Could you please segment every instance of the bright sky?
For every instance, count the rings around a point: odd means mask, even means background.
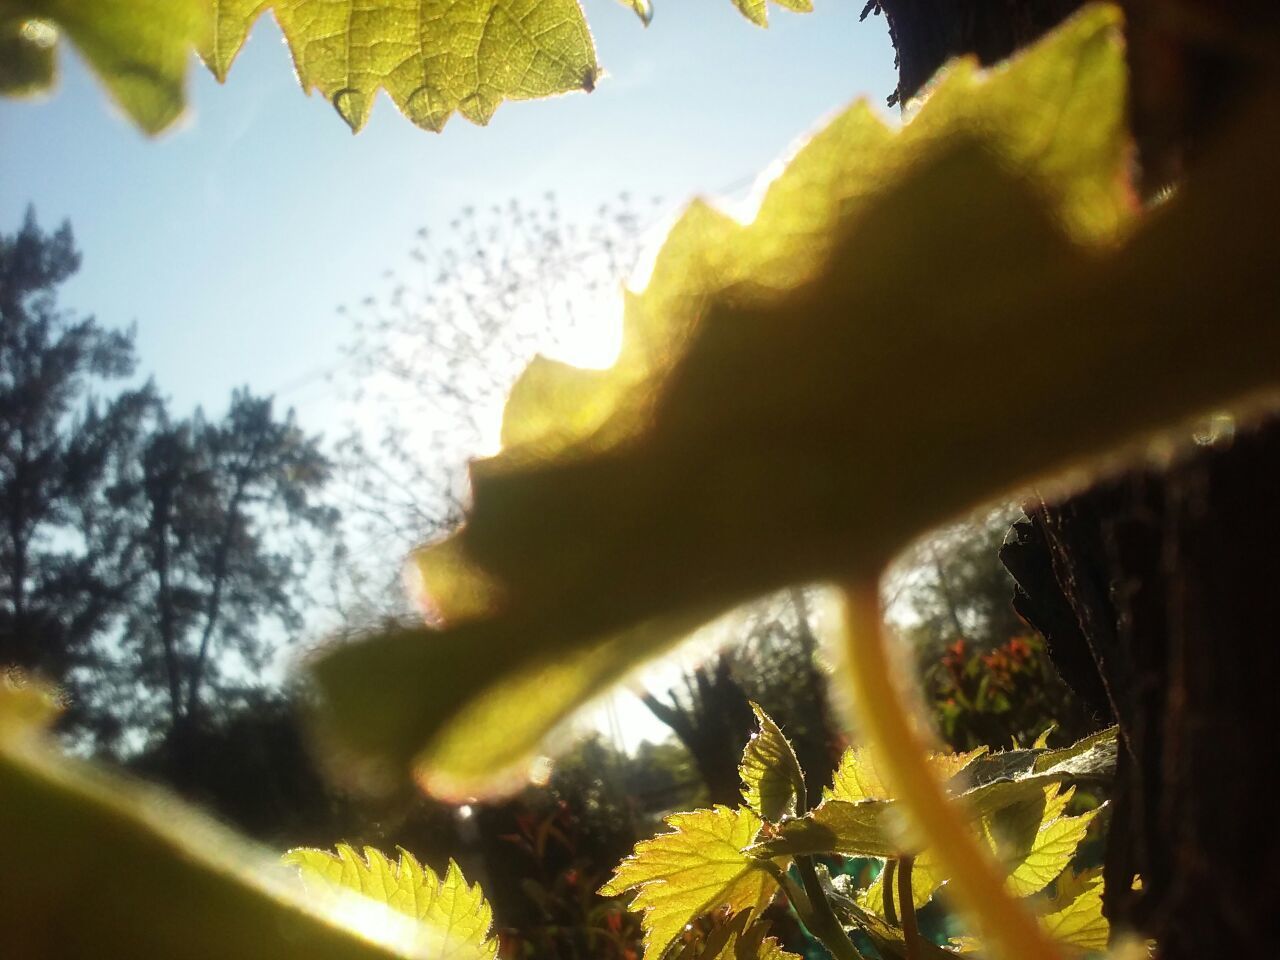
[[[503,106],[486,129],[455,118],[440,136],[415,128],[383,97],[364,132],[354,137],[326,101],[301,95],[274,20],[262,19],[222,89],[193,57],[188,118],[177,128],[150,142],[118,115],[76,57],[63,51],[61,87],[52,98],[31,103],[0,99],[0,231],[14,231],[30,202],[47,228],[69,217],[85,259],[81,272],[66,286],[62,303],[114,327],[137,322],[140,360],[181,412],[199,403],[221,411],[233,386],[245,384],[297,407],[304,428],[334,435],[346,416],[335,388],[320,375],[338,365],[351,330],[334,309],[376,290],[386,268],[400,268],[418,227],[441,228],[465,205],[536,199],[553,190],[566,217],[583,219],[622,190],[673,201],[742,187],[831,112],[862,95],[881,105],[897,81],[883,20],[858,21],[863,0],[816,0],[817,13],[800,16],[773,7],[768,31],[750,25],[727,0],[656,0],[655,20],[647,30],[615,0],[584,0],[602,64],[609,74],[592,94]]]

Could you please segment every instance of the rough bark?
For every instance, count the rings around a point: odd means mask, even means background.
[[[1046,636],[1061,671],[1120,724],[1122,747],[1106,861],[1106,909],[1113,922],[1159,940],[1161,958],[1266,955],[1272,944],[1270,879],[1280,868],[1280,833],[1274,821],[1275,801],[1261,780],[1280,763],[1280,746],[1266,731],[1274,708],[1277,671],[1276,634],[1280,627],[1280,561],[1275,548],[1280,531],[1280,423],[1274,420],[1196,453],[1165,471],[1139,471],[1105,482],[1054,507],[1036,503],[1002,554],[1019,584],[1018,609]],[[1143,889],[1131,889],[1140,875]]]
[[[985,64],[997,62],[1039,37],[1081,6],[1082,0],[900,0],[873,0],[864,7],[863,18],[875,12],[885,17],[895,50],[899,77],[898,87],[888,99],[889,104],[904,103],[915,96],[941,65],[953,57],[974,54]]]

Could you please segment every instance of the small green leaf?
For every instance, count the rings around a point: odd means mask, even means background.
[[[339,844],[334,852],[303,848],[292,850],[283,857],[285,863],[297,868],[309,891],[330,894],[351,890],[411,917],[422,926],[417,946],[435,960],[474,958],[478,960],[496,960],[498,947],[497,939],[489,939],[493,913],[478,885],[468,886],[456,863],[450,861],[443,879],[402,849],[397,863],[390,861],[375,848],[365,847],[363,857],[347,844]]]
[[[743,795],[746,805],[767,821],[778,821],[784,816],[795,816],[806,791],[803,774],[793,748],[780,729],[757,703],[752,702],[751,707],[757,719],[759,730],[751,736],[744,751],[739,771],[743,786]]]
[[[9,49],[14,35],[27,45],[20,53],[28,65],[22,70],[28,82],[24,92],[34,92],[41,74],[47,86],[53,79],[51,53],[47,63],[32,47],[26,24],[34,21],[55,26],[71,40],[118,104],[146,133],[158,133],[180,116],[184,106],[187,60],[190,49],[207,24],[209,11],[204,0],[0,0],[0,35],[6,38],[4,45]],[[39,45],[49,47],[42,32]],[[7,63],[0,74],[8,74],[11,68]]]
[[[658,960],[679,937],[686,924],[708,912],[725,906],[730,912],[759,912],[771,901],[777,889],[776,882],[745,849],[753,843],[763,823],[750,809],[719,807],[671,815],[665,821],[673,830],[637,844],[633,854],[622,861],[609,881],[598,892],[604,896],[619,896],[634,890],[631,908],[643,912],[644,956],[650,960]]]

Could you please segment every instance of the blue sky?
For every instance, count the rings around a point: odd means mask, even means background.
[[[350,330],[334,308],[374,291],[385,268],[399,266],[418,226],[442,226],[464,205],[535,199],[553,189],[566,215],[585,215],[621,190],[667,198],[673,208],[693,194],[716,194],[757,174],[824,115],[863,94],[880,103],[895,84],[892,55],[882,20],[858,21],[862,0],[816,0],[817,12],[801,17],[773,7],[768,31],[749,25],[726,0],[657,0],[655,20],[647,30],[615,0],[585,0],[606,78],[592,94],[504,105],[486,129],[455,118],[440,136],[419,130],[382,97],[366,130],[354,137],[324,99],[301,94],[274,21],[263,17],[223,88],[193,58],[188,118],[157,140],[147,140],[117,114],[74,55],[63,50],[61,86],[53,97],[28,103],[0,99],[0,230],[13,231],[29,201],[47,226],[69,217],[84,255],[83,271],[65,289],[64,303],[109,325],[137,324],[141,362],[182,411],[198,403],[221,410],[232,387],[245,383],[295,406],[308,429],[337,432],[335,390],[315,373],[337,363]]]

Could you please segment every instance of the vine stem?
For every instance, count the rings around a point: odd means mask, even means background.
[[[836,960],[865,960],[855,947],[837,918],[823,889],[812,856],[797,856],[795,862],[811,907],[811,914],[806,923],[810,931],[826,948]]]
[[[895,888],[894,882],[897,863],[897,859],[887,859],[883,872],[882,893],[885,920],[893,926],[899,926],[899,919],[897,913],[894,894]]]
[[[761,865],[779,884],[805,928],[819,941],[836,960],[865,960],[844,931],[833,911],[819,880],[811,857],[803,856],[795,859],[804,889],[799,888],[784,869],[772,861],[764,861]]]
[[[1005,960],[1061,960],[1061,954],[1036,919],[1008,895],[1000,874],[954,808],[925,762],[926,751],[898,695],[889,662],[877,581],[853,583],[845,588],[845,637],[856,711],[895,796],[901,800],[939,863],[953,879],[951,887],[961,908],[975,919],[993,954]]]
[[[911,880],[914,861],[913,856],[903,856],[897,870],[897,896],[902,923],[901,927],[904,933],[906,960],[922,960],[919,930],[914,903],[914,897]],[[885,903],[891,898],[891,892],[886,887],[885,894]]]

